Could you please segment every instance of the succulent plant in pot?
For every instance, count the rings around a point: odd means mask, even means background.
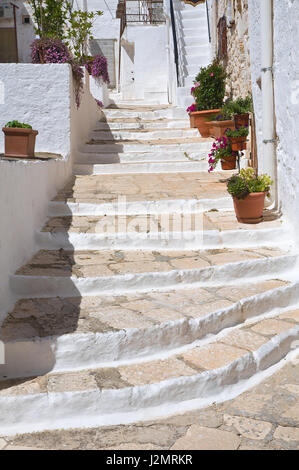
[[[236,130],[228,129],[226,132],[226,137],[231,141],[232,145],[232,150],[235,151],[241,151],[246,149],[247,143],[246,145],[247,138],[249,134],[249,129],[247,126],[243,126],[239,128],[234,129]]]
[[[235,100],[227,100],[225,103],[223,108],[225,112],[233,116],[235,122],[235,126],[238,128],[244,126],[249,126],[249,113],[253,112],[253,103],[251,94],[249,94],[244,98],[239,97]]]
[[[208,121],[209,117],[214,114],[219,114],[221,108],[223,104],[225,92],[225,84],[226,74],[223,66],[214,61],[214,62],[206,67],[202,67],[195,79],[194,85],[191,89],[191,93],[195,100],[195,103],[186,110],[190,115],[190,126],[198,129],[202,137],[209,137],[211,125]]]
[[[216,139],[209,154],[209,172],[213,171],[216,167],[219,161],[221,161],[221,165],[223,170],[232,170],[236,168],[236,163],[237,153],[232,151],[232,147],[231,143],[227,137],[223,136],[217,139]]]
[[[235,125],[234,121],[229,113],[227,113],[223,108],[220,113],[221,114],[213,115],[209,118],[209,120],[211,128],[211,136],[215,138],[219,138],[225,135],[225,132],[229,129],[233,130],[235,129]]]
[[[5,137],[5,157],[18,158],[35,158],[35,142],[38,131],[32,129],[32,128],[29,124],[21,123],[15,120],[7,123],[2,129],[4,133]]]
[[[269,176],[264,174],[257,176],[253,168],[241,169],[240,175],[234,175],[228,180],[227,189],[233,198],[235,211],[237,219],[240,223],[255,224],[261,222],[263,219],[263,213],[265,197],[269,192],[273,182]]]

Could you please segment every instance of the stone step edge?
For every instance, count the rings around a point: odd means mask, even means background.
[[[264,318],[274,317],[299,305],[299,283],[294,283],[290,285],[277,288],[234,302],[231,306],[212,312],[204,317],[188,319],[184,318],[173,321],[164,322],[144,329],[133,328],[103,333],[78,333],[42,338],[34,338],[7,342],[5,346],[7,358],[13,358],[14,367],[4,369],[7,377],[39,376],[50,372],[55,373],[75,371],[87,369],[114,368],[125,365],[167,358],[181,353],[207,342],[213,342],[229,328],[242,327],[245,321]],[[53,367],[53,358],[55,362]]]
[[[75,202],[53,201],[49,202],[49,208],[48,215],[51,217],[57,216],[80,215],[92,216],[93,215],[149,215],[153,214],[180,213],[192,212],[199,213],[214,210],[221,212],[231,211],[234,210],[232,197],[228,196],[211,199],[178,199],[170,200],[166,199],[156,200],[144,200],[124,202],[122,198],[119,202],[105,203],[89,203]]]
[[[289,238],[289,232],[287,227],[274,227],[270,228],[251,230],[206,230],[177,232],[173,231],[157,232],[153,231],[149,232],[118,232],[109,234],[93,233],[57,232],[52,233],[51,231],[45,232],[37,231],[35,234],[35,239],[38,249],[45,249],[50,250],[61,249],[94,250],[113,249],[117,250],[136,249],[151,249],[155,250],[162,249],[186,249],[190,250],[224,248],[250,248],[263,246],[274,247],[282,247],[291,248],[291,244]]]
[[[177,412],[178,404],[181,411],[186,407],[197,408],[210,405],[214,402],[231,399],[233,386],[245,390],[260,373],[273,373],[281,361],[285,362],[297,353],[293,346],[299,339],[299,325],[274,337],[254,352],[250,352],[221,368],[203,372],[193,376],[176,378],[148,385],[134,386],[121,389],[109,389],[105,390],[93,389],[83,391],[48,393],[7,397],[0,397],[1,431],[2,435],[10,435],[56,429],[79,428],[122,424],[164,416]]]
[[[109,175],[138,174],[146,174],[150,173],[155,174],[165,174],[165,170],[168,174],[173,173],[191,173],[202,170],[206,170],[207,166],[206,160],[190,161],[187,160],[178,162],[137,162],[104,164],[104,166],[100,164],[94,164],[76,163],[73,168],[73,175]],[[219,172],[224,171],[219,168]]]
[[[91,277],[79,278],[71,277],[15,275],[10,276],[10,289],[20,298],[44,298],[60,296],[65,297],[76,297],[80,295],[106,295],[125,292],[147,292],[152,289],[175,288],[179,285],[194,285],[211,287],[223,285],[223,278],[229,284],[237,280],[241,284],[251,279],[266,280],[275,276],[288,275],[298,261],[298,255],[289,255],[277,256],[279,257],[257,259],[225,264],[220,266],[211,266],[198,269],[176,269],[165,272],[156,272],[134,273],[102,277]]]

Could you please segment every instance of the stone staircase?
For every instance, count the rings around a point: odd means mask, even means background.
[[[190,90],[201,67],[208,65],[211,61],[211,46],[209,42],[209,37],[207,17],[206,7],[205,3],[198,5],[194,7],[191,5],[180,2],[175,2],[175,7],[176,27],[178,31],[178,41],[180,64],[180,74],[182,82],[182,86],[178,88],[178,105],[185,109],[192,104],[194,100],[191,95]]]
[[[1,327],[1,339],[6,345],[6,364],[0,367],[0,435],[59,429],[94,427],[145,420],[204,406],[236,395],[273,372],[289,357],[299,339],[299,284],[296,279],[297,255],[290,243],[288,225],[269,211],[265,211],[265,221],[257,226],[239,224],[235,218],[225,182],[231,172],[208,173],[204,154],[210,143],[189,130],[179,109],[132,107],[105,110],[105,119],[99,122],[88,143],[82,147],[73,177],[49,205],[49,218],[40,232],[36,234],[37,251],[33,258],[10,278],[17,300],[16,305]],[[188,152],[192,153],[194,160],[182,158]]]

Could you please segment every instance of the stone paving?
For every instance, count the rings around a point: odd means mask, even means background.
[[[185,199],[215,199],[221,197],[227,197],[226,184],[226,180],[233,172],[228,172],[225,176],[220,173],[216,173],[207,178],[204,173],[183,173],[161,174],[143,174],[103,175],[77,176],[73,177],[63,190],[58,193],[54,200],[58,201],[96,203],[115,202],[119,196],[126,196],[127,201],[160,200]]]
[[[236,218],[234,212],[226,212],[222,214],[215,210],[201,214],[168,214],[134,215],[76,216],[54,217],[47,222],[42,230],[43,232],[60,233],[86,233],[90,234],[99,233],[134,232],[138,233],[151,231],[164,232],[185,229],[193,230],[197,229],[206,231],[215,230],[221,231],[232,230],[259,230],[282,226],[282,220],[277,218],[270,211],[264,210],[264,221],[258,224],[247,224],[239,223]]]
[[[272,376],[261,383],[232,400],[203,409],[176,415],[164,419],[126,425],[105,427],[90,429],[63,430],[21,435],[10,437],[0,437],[0,449],[13,450],[31,449],[54,450],[186,450],[299,450],[299,364],[294,360]]]
[[[133,273],[160,272],[169,272],[175,270],[184,270],[199,269],[212,266],[220,266],[229,263],[277,257],[287,253],[277,248],[257,248],[255,249],[220,249],[193,251],[144,251],[140,250],[124,251],[120,250],[116,251],[109,250],[93,251],[87,250],[83,251],[51,250],[41,250],[24,266],[17,271],[16,275],[33,276],[58,276],[62,277],[73,276],[78,278],[100,276],[109,276]]]
[[[69,392],[86,390],[121,389],[127,387],[153,384],[174,378],[194,376],[205,371],[210,371],[218,369],[227,365],[238,359],[253,353],[276,336],[291,329],[299,323],[299,310],[280,315],[279,319],[274,318],[262,320],[247,324],[226,334],[218,340],[203,346],[194,347],[185,352],[173,355],[165,359],[155,360],[112,368],[105,368],[73,372],[51,373],[35,378],[4,380],[0,382],[0,396],[30,395],[37,393],[50,393]],[[111,315],[108,309],[102,316],[103,321]],[[119,316],[123,312],[117,312]],[[122,321],[126,322],[126,316]]]
[[[4,323],[0,335],[0,339],[7,341],[36,337],[43,337],[75,333],[104,333],[110,331],[118,331],[125,328],[139,328],[143,329],[169,321],[174,321],[182,319],[202,318],[215,311],[229,307],[243,298],[248,297],[287,285],[287,283],[279,280],[272,280],[264,282],[249,284],[243,287],[227,286],[229,287],[184,289],[166,292],[143,293],[136,295],[125,294],[118,296],[111,296],[59,298],[23,299],[18,301],[13,311],[9,314]]]

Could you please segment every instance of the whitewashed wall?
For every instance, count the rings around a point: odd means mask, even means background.
[[[278,182],[279,200],[283,213],[289,220],[294,229],[294,234],[299,244],[299,220],[298,215],[299,193],[299,156],[298,151],[299,129],[298,124],[299,102],[299,52],[298,48],[299,34],[299,2],[295,0],[273,0],[274,14],[274,82],[276,125],[278,140],[277,150]],[[262,116],[261,93],[259,82],[261,75],[261,43],[260,0],[249,0],[249,29],[252,78],[254,103],[257,122],[259,171],[263,172],[262,136],[261,134]]]
[[[48,203],[71,175],[73,161],[79,144],[87,138],[95,123],[101,114],[92,96],[88,93],[86,84],[80,107],[77,111],[74,100],[71,70],[69,65],[63,64],[40,65],[24,64],[0,64],[0,79],[4,85],[4,100],[0,102],[0,120],[1,128],[8,120],[15,119],[32,124],[39,132],[37,139],[37,150],[47,152],[57,152],[63,155],[62,160],[42,161],[12,161],[0,160],[0,322],[14,303],[15,298],[9,287],[9,276],[30,258],[36,250],[34,239],[35,231],[41,228],[47,216]],[[3,149],[3,134],[0,138],[1,153]]]
[[[123,100],[132,100],[130,99],[144,100],[149,103],[157,103],[159,104],[168,103],[168,34],[166,24],[161,25],[129,25],[126,29],[122,41],[121,81],[121,89]]]

